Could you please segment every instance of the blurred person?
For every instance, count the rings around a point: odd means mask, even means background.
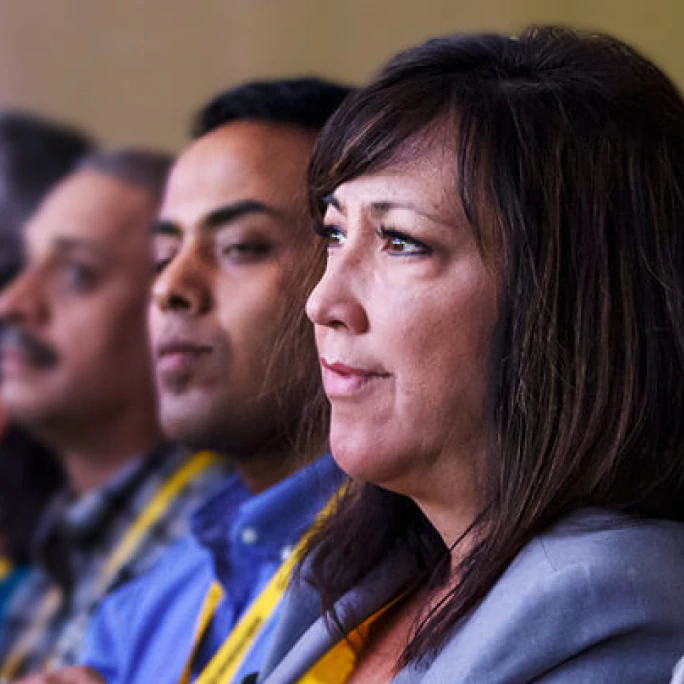
[[[200,498],[218,486],[224,471],[209,453],[189,455],[163,440],[158,422],[156,397],[146,327],[146,315],[153,272],[151,228],[156,215],[171,159],[152,151],[125,150],[93,153],[82,160],[77,169],[52,190],[29,221],[25,231],[26,263],[21,273],[0,295],[0,315],[3,327],[0,342],[0,398],[9,418],[58,453],[68,485],[54,497],[42,518],[33,544],[34,570],[10,600],[0,635],[1,676],[12,677],[56,663],[75,662],[91,612],[108,591],[149,568],[172,541],[186,532],[188,513]]]
[[[684,656],[677,664],[673,672],[673,676],[670,684],[684,684]]]
[[[154,285],[150,321],[163,429],[169,437],[192,446],[219,450],[236,471],[224,488],[194,515],[191,536],[169,552],[153,571],[104,601],[92,625],[82,661],[94,669],[70,669],[55,673],[44,681],[85,681],[134,684],[236,679],[257,669],[267,649],[278,612],[278,601],[264,605],[262,592],[342,481],[327,451],[326,414],[307,415],[307,407],[321,391],[312,332],[302,310],[312,281],[321,273],[323,252],[310,233],[305,190],[306,167],[318,132],[349,90],[314,78],[248,83],[218,96],[198,113],[194,139],[173,166],[156,230],[156,256],[159,274]],[[260,604],[256,624],[250,611]]]
[[[25,112],[6,110],[0,112],[0,283],[3,287],[21,268],[22,242],[22,230],[27,220],[50,189],[73,169],[83,155],[90,151],[92,144],[86,135],[77,129],[47,120]]]
[[[88,137],[80,130],[24,112],[7,110],[0,112],[0,292],[22,268],[22,230],[29,217],[36,209],[40,201],[55,184],[70,172],[91,147]],[[24,566],[30,561],[30,542],[46,503],[63,483],[63,473],[54,455],[19,427],[8,425],[3,407],[0,403],[0,620],[8,599],[26,574]]]
[[[64,484],[64,473],[56,456],[46,447],[32,438],[27,432],[11,424],[3,430],[0,447],[0,625],[10,597],[28,575],[28,569],[32,561],[32,541],[38,528],[42,514],[52,497]]]
[[[371,84],[343,103],[318,140],[310,165],[309,186],[316,228],[329,248],[326,272],[306,304],[314,326],[324,386],[332,407],[330,442],[337,463],[353,480],[337,510],[310,539],[267,661],[257,681],[272,684],[301,682],[425,684],[503,682],[654,684],[668,681],[684,643],[684,421],[684,99],[663,73],[629,46],[611,37],[550,27],[529,30],[513,38],[491,34],[459,35],[435,39],[395,56]]]

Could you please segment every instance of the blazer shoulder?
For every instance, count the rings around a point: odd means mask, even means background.
[[[646,671],[657,671],[659,677],[671,669],[684,644],[684,524],[653,521],[644,522],[602,511],[586,510],[561,521],[525,547],[474,612],[457,627],[430,669],[426,682],[437,681],[446,666],[458,672],[458,682],[527,681],[546,678],[568,672],[567,681],[640,681],[651,681]]]
[[[559,522],[543,534],[534,539],[516,560],[521,570],[529,565],[538,571],[543,568],[550,574],[567,572],[572,568],[581,567],[599,574],[603,571],[610,574],[617,572],[621,575],[628,574],[634,578],[641,576],[651,584],[651,579],[669,576],[675,581],[681,574],[684,585],[684,573],[680,572],[684,564],[684,523],[641,519],[597,509],[583,509]]]

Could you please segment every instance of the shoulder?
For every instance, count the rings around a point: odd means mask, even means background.
[[[497,584],[502,588],[519,587],[520,591],[529,591],[541,596],[544,590],[557,594],[590,592],[604,584],[610,584],[613,602],[622,595],[622,602],[637,604],[644,610],[648,608],[648,602],[658,601],[684,589],[684,524],[666,521],[642,520],[594,509],[586,509],[566,518],[535,539],[519,554]]]
[[[532,541],[513,562],[477,609],[459,626],[429,670],[436,672],[457,661],[462,669],[460,682],[525,681],[540,678],[549,681],[649,682],[666,680],[684,645],[684,524],[655,521],[640,521],[602,511],[586,509],[566,519]]]
[[[148,571],[132,580],[110,594],[101,604],[97,614],[114,614],[119,618],[123,618],[127,615],[141,615],[147,606],[158,604],[163,605],[178,598],[178,592],[186,594],[193,585],[202,585],[202,590],[206,590],[206,583],[213,580],[213,566],[209,553],[190,535],[175,542],[164,552],[159,561]]]
[[[182,661],[189,651],[193,625],[205,595],[213,579],[213,565],[202,547],[192,538],[185,538],[170,548],[161,560],[152,570],[130,582],[107,597],[99,606],[90,624],[79,663],[95,668],[110,683],[156,681],[149,673],[168,667],[169,671],[182,670]],[[170,652],[163,646],[174,643],[174,649]]]
[[[649,568],[671,569],[673,563],[680,563],[684,557],[684,523],[636,518],[599,509],[583,509],[563,519],[531,543],[527,550],[530,556],[536,553],[542,554],[552,571],[579,564],[595,563],[602,565],[625,561]],[[577,551],[583,551],[578,558]]]

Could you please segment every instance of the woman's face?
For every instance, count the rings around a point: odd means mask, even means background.
[[[483,437],[483,409],[491,335],[496,317],[496,290],[493,274],[485,267],[474,238],[456,198],[453,155],[434,146],[411,160],[407,156],[384,170],[341,184],[327,201],[324,232],[329,252],[326,273],[308,300],[307,313],[315,327],[324,385],[332,406],[331,447],[336,460],[347,474],[411,496],[451,483],[473,465]]]

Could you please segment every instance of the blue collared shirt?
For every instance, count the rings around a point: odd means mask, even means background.
[[[81,662],[98,670],[109,684],[177,684],[192,651],[197,619],[209,587],[216,580],[223,586],[224,596],[193,664],[193,675],[197,676],[222,644],[242,614],[266,584],[344,479],[329,454],[257,496],[251,495],[236,475],[231,476],[225,488],[202,507],[193,519],[190,536],[174,546],[153,570],[109,597],[101,606],[92,623]],[[243,676],[258,670],[267,652],[278,613],[277,609],[259,635],[234,681],[239,682]]]
[[[177,474],[189,458],[188,452],[169,444],[163,444],[149,454],[132,460],[101,487],[77,498],[67,490],[57,493],[43,514],[33,542],[35,563],[28,569],[28,574],[10,598],[0,622],[0,661],[4,661],[32,634],[16,672],[16,677],[41,670],[48,664],[54,668],[75,664],[82,655],[83,642],[94,610],[108,594],[151,569],[170,547],[188,534],[191,515],[207,497],[218,492],[228,475],[227,463],[219,462],[196,474],[166,506],[155,523],[148,528],[113,576],[105,571],[109,559],[167,482]],[[39,617],[55,588],[62,594],[59,609],[48,614],[45,620]]]
[[[8,571],[0,580],[0,621],[3,619],[7,604],[12,595],[28,574],[27,568],[21,566],[16,568],[12,567]]]

